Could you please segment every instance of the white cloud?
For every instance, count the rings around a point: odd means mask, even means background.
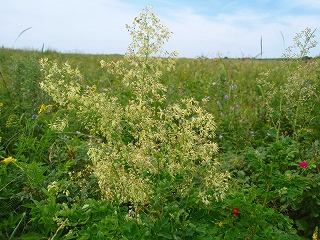
[[[242,25],[238,23],[248,21],[248,19],[256,19],[256,16],[240,15],[219,15],[215,21],[196,14],[189,9],[184,9],[175,13],[174,20],[167,21],[169,27],[174,33],[169,45],[171,48],[178,47],[178,50],[181,56],[188,57],[195,57],[202,54],[209,57],[216,57],[218,53],[227,56],[232,57],[255,56],[260,53],[260,37],[264,34],[266,30],[270,30],[274,26],[263,29],[256,27],[255,29],[251,28],[244,24]]]
[[[320,1],[318,0],[291,0],[290,3],[291,4],[294,6],[304,7],[305,8],[313,10],[320,10]]]
[[[284,50],[284,44],[281,33],[285,36],[285,48],[290,45],[295,34],[303,30],[307,27],[314,29],[317,27],[320,21],[320,16],[305,15],[297,16],[286,15],[274,16],[269,12],[261,14],[249,9],[239,10],[233,13],[227,14],[219,14],[214,17],[209,17],[196,14],[191,8],[183,8],[178,11],[171,13],[171,18],[165,21],[174,34],[169,44],[171,50],[175,49],[179,51],[180,56],[195,57],[202,54],[213,58],[218,52],[225,56],[236,57],[250,56],[253,57],[260,53],[260,40],[262,36],[263,50],[263,57],[281,57]],[[312,55],[318,55],[320,51],[313,50]]]
[[[0,10],[0,21],[8,24],[1,24],[0,30],[1,36],[7,36],[2,41],[5,46],[10,47],[20,32],[28,27],[33,28],[24,33],[16,43],[14,47],[21,47],[31,45],[41,47],[43,43],[47,46],[63,51],[67,50],[72,51],[77,50],[85,52],[89,50],[95,52],[106,51],[110,53],[115,52],[119,52],[124,53],[130,40],[125,28],[125,23],[130,23],[136,14],[132,10],[129,6],[113,0],[103,1],[88,1],[84,0],[78,1],[72,0],[66,1],[62,0],[50,1],[30,1],[35,4],[21,0],[6,2],[6,9],[15,9],[15,12]]]
[[[6,0],[0,10],[0,27],[0,44],[10,48],[20,32],[29,27],[33,27],[19,38],[15,45],[18,49],[29,46],[40,50],[43,43],[47,47],[66,52],[74,51],[86,53],[124,53],[131,39],[125,28],[125,24],[131,24],[134,17],[138,15],[145,6],[143,1],[128,3],[115,0],[60,0],[50,1],[32,0],[28,1],[20,0]],[[314,29],[319,28],[320,18],[318,14],[312,15],[292,14],[274,14],[270,9],[263,12],[250,9],[247,4],[246,8],[234,8],[227,13],[218,13],[210,15],[203,15],[195,12],[195,10],[185,5],[170,2],[166,6],[160,1],[156,1],[157,4],[153,10],[157,15],[174,33],[167,46],[169,51],[178,50],[181,57],[195,57],[202,54],[214,58],[218,52],[225,56],[233,57],[254,56],[260,54],[260,38],[263,37],[263,49],[265,57],[280,57],[283,51],[283,43],[280,30],[285,38],[286,46],[289,46],[294,35],[307,27]],[[295,5],[308,2],[314,6],[319,6],[320,2],[309,0],[304,1],[294,0]],[[238,1],[233,1],[230,6],[236,6]],[[289,2],[288,8],[293,7]],[[13,9],[9,12],[5,9]]]

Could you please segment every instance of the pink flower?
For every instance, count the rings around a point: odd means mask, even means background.
[[[308,162],[306,161],[304,161],[300,163],[300,167],[302,168],[306,168],[308,166]]]

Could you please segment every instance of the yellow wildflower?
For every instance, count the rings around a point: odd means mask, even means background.
[[[223,222],[219,222],[218,225],[220,227],[224,226],[223,225]]]
[[[38,112],[39,115],[43,113],[46,109],[46,108],[45,104],[42,104]]]
[[[317,240],[318,238],[318,227],[316,227],[314,232],[312,236],[312,240]]]
[[[42,104],[38,112],[39,115],[43,113],[46,109],[53,106],[54,105],[48,104],[47,106],[44,104]]]
[[[9,158],[4,158],[2,161],[3,163],[8,164],[11,162],[16,162],[17,160],[11,157],[7,157]]]
[[[1,103],[0,101],[0,107],[4,106],[3,105],[2,101]]]

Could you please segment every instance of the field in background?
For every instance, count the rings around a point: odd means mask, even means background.
[[[303,68],[317,59],[296,60],[286,65],[284,60],[234,59],[221,58],[211,59],[178,59],[175,70],[169,73],[163,69],[162,82],[167,90],[168,105],[182,98],[194,98],[206,110],[214,115],[217,124],[215,140],[219,146],[219,153],[213,158],[219,160],[221,171],[231,172],[230,188],[225,201],[206,206],[195,199],[181,199],[172,189],[167,205],[157,209],[156,205],[146,207],[138,217],[130,205],[116,205],[102,200],[97,181],[90,168],[91,163],[87,155],[87,143],[92,137],[75,117],[64,132],[50,130],[49,126],[54,120],[66,113],[38,86],[43,79],[40,69],[39,58],[48,58],[62,64],[67,61],[73,68],[78,68],[83,76],[78,82],[85,88],[94,86],[96,92],[116,97],[125,105],[132,98],[132,93],[124,89],[118,76],[111,75],[100,67],[100,61],[117,61],[124,57],[117,55],[97,55],[65,54],[49,52],[22,51],[0,48],[0,159],[7,159],[8,163],[2,163],[0,170],[0,238],[9,239],[55,239],[81,239],[102,239],[106,236],[111,236],[115,239],[137,239],[141,236],[151,239],[311,239],[318,239],[317,232],[320,225],[320,164],[319,160],[320,112],[320,65],[312,66],[313,72],[306,74],[309,68]],[[295,78],[305,78],[297,88]],[[10,162],[9,156],[17,161]],[[293,76],[290,72],[299,74]]]

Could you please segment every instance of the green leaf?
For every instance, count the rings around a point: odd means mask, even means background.
[[[159,232],[157,235],[161,237],[164,237],[166,239],[172,239],[172,237],[169,233],[165,232]]]
[[[196,231],[201,233],[205,233],[207,229],[207,225],[206,224],[202,224],[196,227]]]
[[[20,240],[29,240],[40,239],[47,238],[47,237],[41,234],[34,232],[30,232],[26,234],[25,234],[18,238]]]
[[[308,222],[304,219],[299,219],[295,221],[296,225],[297,225],[298,229],[299,230],[303,231],[308,230],[309,226]]]
[[[193,236],[194,232],[195,232],[192,228],[188,228],[185,233],[185,236]]]

